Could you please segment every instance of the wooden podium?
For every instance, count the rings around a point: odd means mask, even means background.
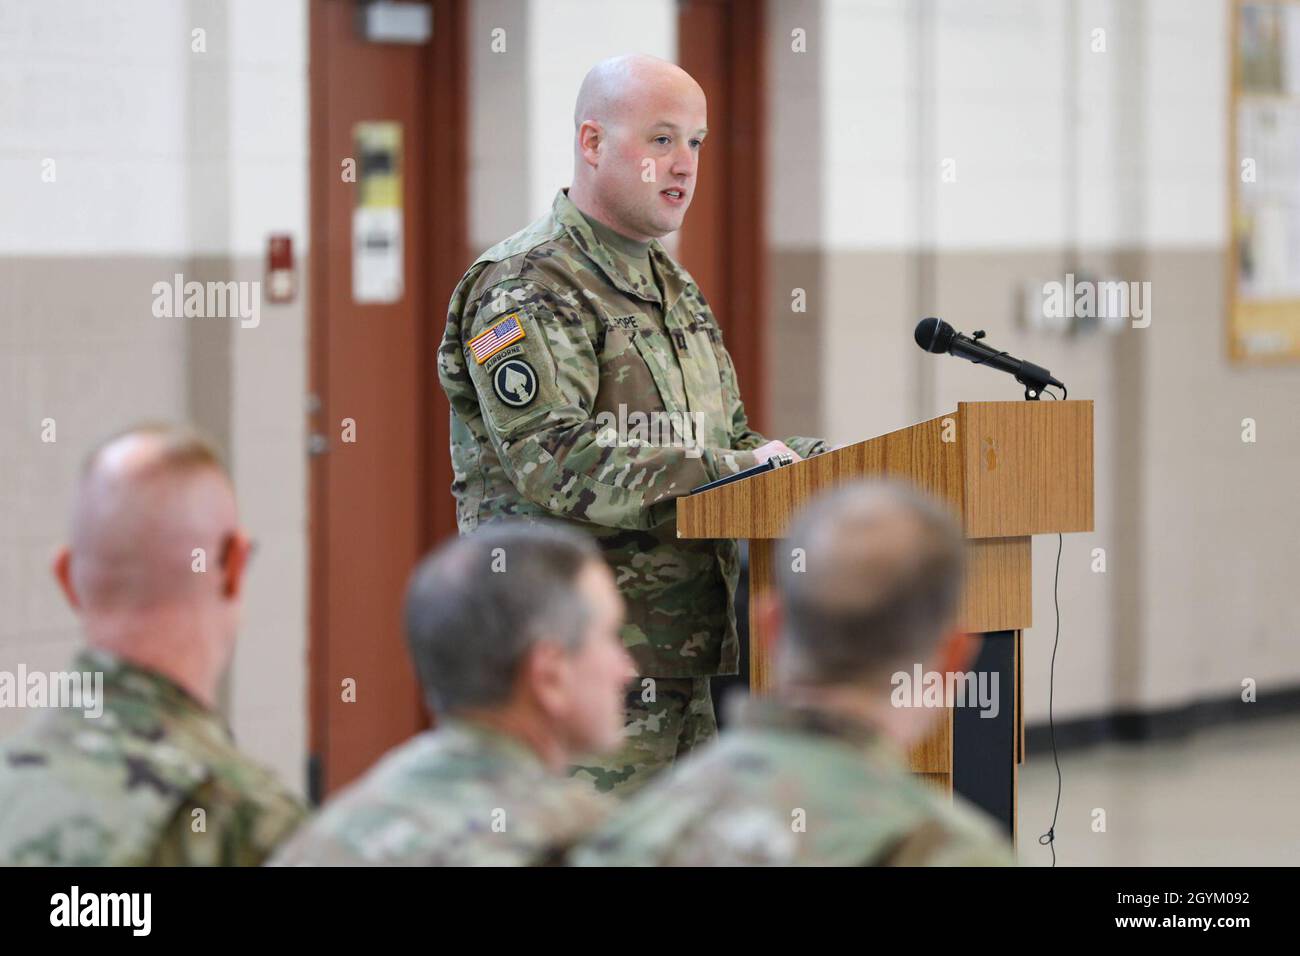
[[[1093,405],[1091,401],[963,402],[951,413],[750,478],[678,499],[678,537],[749,539],[750,687],[755,694],[769,689],[771,676],[753,608],[774,583],[775,561],[787,559],[777,544],[800,507],[822,491],[857,479],[886,476],[911,483],[950,505],[968,540],[968,565],[960,618],[963,628],[981,636],[980,649],[969,670],[999,673],[999,716],[986,719],[974,706],[946,708],[934,731],[910,754],[911,770],[946,792],[956,791],[992,814],[1015,837],[1017,767],[1023,761],[1022,630],[1032,625],[1031,535],[1093,530]]]

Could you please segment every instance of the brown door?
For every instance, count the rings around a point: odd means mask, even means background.
[[[406,580],[420,556],[455,528],[450,489],[446,401],[437,384],[434,357],[452,287],[464,268],[463,142],[463,45],[460,3],[434,3],[434,36],[422,43],[371,42],[362,36],[354,0],[313,0],[311,7],[311,397],[311,529],[310,710],[313,796],[319,798],[356,777],[382,753],[428,724],[402,634],[401,605]]]

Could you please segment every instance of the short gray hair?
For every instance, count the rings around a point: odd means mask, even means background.
[[[778,665],[782,678],[821,684],[853,682],[926,657],[955,618],[962,587],[964,549],[959,527],[943,506],[909,486],[893,482],[875,481],[842,487],[814,501],[794,520],[786,540],[787,547],[803,549],[804,568],[800,571],[791,560],[778,561],[778,580],[784,609],[782,642]]]
[[[429,706],[435,713],[448,714],[467,709],[496,707],[508,701],[519,664],[531,647],[541,640],[553,640],[573,650],[581,644],[591,612],[577,590],[577,579],[588,563],[602,559],[591,538],[558,525],[511,520],[490,523],[474,533],[448,543],[424,559],[413,574],[406,594],[405,617],[408,646]]]

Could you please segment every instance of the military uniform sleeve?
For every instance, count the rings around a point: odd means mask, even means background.
[[[724,387],[732,408],[732,449],[749,451],[768,443],[769,439],[749,427],[744,407],[740,397],[738,380],[733,363],[726,349],[720,343],[716,350]],[[803,458],[811,457],[829,450],[829,444],[823,439],[795,436],[782,439],[784,443]]]
[[[460,356],[443,355],[443,361],[458,360],[474,385],[486,430],[508,475],[521,495],[555,515],[606,526],[645,530],[673,517],[674,498],[741,467],[731,449],[673,447],[632,441],[619,446],[616,428],[592,413],[601,378],[600,360],[575,294],[570,301],[558,292],[533,280],[511,279],[497,284],[483,294],[480,307],[462,330]]]

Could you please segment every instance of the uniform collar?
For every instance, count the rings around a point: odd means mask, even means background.
[[[627,237],[579,209],[581,214],[598,241],[609,247],[635,264],[648,263],[649,257],[649,240],[641,241]]]
[[[227,741],[233,739],[229,728],[220,714],[205,705],[174,681],[156,672],[139,666],[124,658],[100,648],[84,648],[77,654],[72,665],[75,670],[103,673],[105,708],[127,701],[133,704],[143,704],[151,710],[162,710],[174,716],[190,718],[196,724],[206,725],[210,734]]]
[[[576,206],[568,196],[567,189],[559,189],[552,207],[553,218],[564,227],[569,236],[615,287],[627,294],[663,306],[665,313],[671,310],[691,281],[669,255],[658,240],[650,240],[649,245],[650,260],[663,286],[663,295],[655,282],[649,281],[631,268],[625,257],[599,239]]]
[[[442,717],[434,733],[453,749],[482,754],[515,765],[542,772],[546,768],[539,755],[528,745],[514,736],[469,719],[454,717]]]

